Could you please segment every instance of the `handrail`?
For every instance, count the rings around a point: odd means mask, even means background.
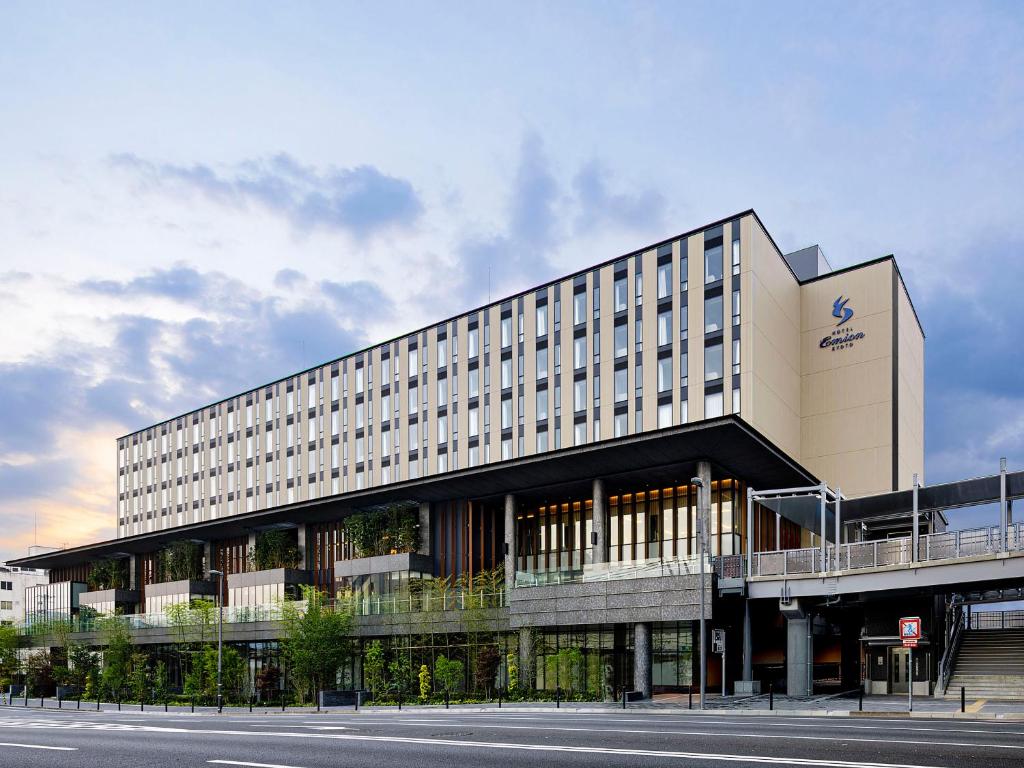
[[[965,627],[965,612],[962,606],[957,606],[954,623],[939,665],[939,689],[943,695],[946,691],[953,672],[953,662],[958,653]]]

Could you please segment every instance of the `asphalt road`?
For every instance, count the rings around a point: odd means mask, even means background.
[[[238,715],[64,711],[0,708],[0,766],[118,768],[248,766],[252,768],[378,768],[506,768],[515,763],[537,768],[572,765],[584,768],[659,766],[836,766],[843,768],[938,766],[981,768],[1024,765],[1024,721],[912,720],[896,716],[872,719],[739,716],[735,715],[638,712],[587,714],[560,712],[512,713],[460,713],[455,711],[353,712]]]

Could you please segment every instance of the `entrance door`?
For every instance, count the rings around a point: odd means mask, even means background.
[[[897,647],[890,650],[890,665],[892,686],[891,693],[907,693],[909,689],[910,676],[909,653],[909,648]]]

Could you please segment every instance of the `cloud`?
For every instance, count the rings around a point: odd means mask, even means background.
[[[599,161],[591,160],[574,177],[573,183],[580,209],[576,219],[575,226],[577,232],[585,232],[601,226],[613,225],[635,230],[653,230],[663,226],[667,204],[662,194],[653,188],[642,190],[634,194],[612,192],[609,188],[610,173]]]
[[[374,166],[365,164],[349,168],[328,167],[322,170],[301,164],[284,152],[267,158],[250,159],[220,171],[203,164],[184,165],[155,162],[130,153],[120,153],[109,158],[111,165],[136,177],[144,190],[168,192],[197,192],[216,203],[242,209],[253,204],[284,218],[297,230],[306,232],[320,229],[346,232],[358,238],[365,238],[392,227],[407,227],[415,223],[423,212],[423,204],[409,180],[385,174]]]

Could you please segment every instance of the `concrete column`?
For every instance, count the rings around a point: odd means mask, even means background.
[[[139,561],[139,556],[135,555],[130,555],[128,559],[128,589],[135,590],[139,589],[138,567]]]
[[[810,618],[802,615],[787,615],[786,620],[787,642],[786,664],[787,686],[787,694],[791,696],[802,696],[809,695],[808,684],[808,633],[810,629]]]
[[[506,590],[514,589],[516,565],[516,548],[515,513],[516,509],[515,496],[511,494],[506,494],[504,508],[504,543],[505,549],[504,562]]]
[[[300,524],[297,529],[297,546],[299,557],[299,569],[309,569],[307,541],[307,526],[304,524]]]
[[[919,554],[919,527],[918,474],[914,472],[912,484],[912,520],[911,551],[911,562],[917,562]]]
[[[652,668],[651,625],[647,623],[636,623],[634,627],[634,690],[639,691],[644,699],[650,698],[651,694]]]
[[[706,461],[699,461],[697,467],[697,474],[703,487],[698,488],[698,550],[700,555],[699,570],[700,575],[699,586],[700,593],[699,640],[700,710],[704,709],[706,694],[707,656],[707,641],[706,620],[709,607],[706,602],[705,586],[710,575],[705,573],[705,560],[712,552],[711,543],[707,539],[710,509],[711,477],[710,463]]]
[[[417,550],[420,554],[430,555],[432,546],[430,520],[430,502],[421,502],[419,505],[418,520],[419,528],[419,546]]]
[[[202,546],[203,548],[203,554],[205,569],[208,574],[210,569],[215,569],[216,565],[213,561],[213,547],[211,541],[205,541]]]
[[[593,503],[592,516],[593,520],[592,535],[592,563],[599,564],[608,562],[608,544],[606,528],[606,500],[604,480],[596,477],[593,481],[592,496]]]

